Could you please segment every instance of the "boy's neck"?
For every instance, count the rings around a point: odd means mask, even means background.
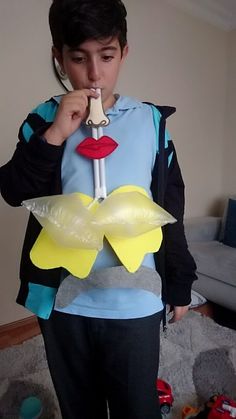
[[[117,99],[116,95],[113,94],[108,98],[107,99],[103,104],[103,107],[104,111],[105,111],[110,108],[114,105]]]

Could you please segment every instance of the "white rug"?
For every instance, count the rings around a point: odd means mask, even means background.
[[[202,316],[191,310],[182,321],[169,326],[167,337],[161,336],[161,349],[159,377],[169,382],[172,388],[175,401],[171,412],[168,416],[169,419],[181,419],[181,409],[186,404],[199,406],[213,394],[218,393],[224,393],[236,400],[236,331],[219,326],[210,319]],[[44,412],[41,419],[60,419],[60,416],[55,395],[49,375],[41,335],[22,344],[0,351],[0,372],[1,376],[0,389],[0,418],[18,419],[19,407],[22,400],[27,397],[33,395],[40,397],[44,406]]]

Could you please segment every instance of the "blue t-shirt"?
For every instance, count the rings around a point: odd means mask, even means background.
[[[158,149],[158,131],[157,126],[161,116],[156,110],[155,115],[155,124],[152,107],[148,105],[131,98],[122,96],[117,98],[115,105],[106,111],[111,123],[103,129],[103,133],[114,139],[118,144],[117,149],[105,159],[107,194],[111,193],[115,189],[123,185],[135,185],[144,188],[151,198],[151,187],[152,173]],[[81,292],[68,304],[64,307],[59,306],[56,299],[55,309],[62,312],[100,318],[110,318],[123,319],[144,317],[155,313],[163,309],[161,297],[148,290],[135,288],[99,287],[94,288]],[[82,123],[80,127],[66,142],[65,150],[62,163],[62,183],[63,193],[67,194],[75,192],[80,192],[94,197],[93,161],[82,156],[75,152],[77,145],[87,137],[92,135],[91,128]],[[120,261],[108,243],[105,240],[103,249],[99,253],[91,271],[96,271],[121,265]],[[148,254],[143,259],[142,266],[155,270],[154,254]],[[62,282],[65,287],[65,281],[72,280],[69,276]],[[59,287],[58,296],[63,291]],[[169,138],[166,132],[166,144]]]

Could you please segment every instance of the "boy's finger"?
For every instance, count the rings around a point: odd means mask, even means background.
[[[72,92],[71,93],[75,95],[81,95],[82,93],[86,95],[88,97],[92,97],[97,98],[99,97],[99,93],[94,89],[92,88],[88,88],[90,89],[84,88],[86,89],[79,90],[75,90]]]

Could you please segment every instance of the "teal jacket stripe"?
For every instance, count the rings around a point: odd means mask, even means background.
[[[23,123],[19,131],[19,139],[28,142],[30,141],[32,135],[37,132],[38,128],[46,124],[54,122],[55,117],[58,107],[58,103],[54,99],[50,99],[50,100],[42,104],[37,107],[29,114],[27,118]]]
[[[23,126],[22,125],[22,129],[23,137],[26,142],[30,142],[29,141],[34,132],[32,128],[31,127],[28,122],[25,122]]]
[[[29,282],[29,292],[26,299],[25,303],[25,307],[40,317],[46,319],[48,319],[50,315],[53,308],[55,297],[57,290],[58,289],[46,286]]]
[[[34,109],[31,113],[32,114],[36,114],[38,115],[47,122],[53,122],[55,118],[56,113],[58,108],[58,104],[54,99],[50,99],[50,100],[46,102],[41,104]]]

